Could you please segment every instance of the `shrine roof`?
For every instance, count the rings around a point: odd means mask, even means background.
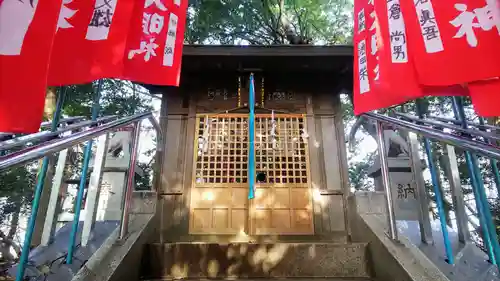
[[[342,81],[348,88],[352,88],[353,54],[353,47],[345,45],[325,46],[303,45],[272,45],[268,46],[256,45],[241,46],[237,45],[184,45],[181,74],[181,87],[201,79],[213,79],[210,77],[219,77],[236,73],[264,72],[272,76],[287,76],[292,80],[296,79],[309,81],[313,84],[325,84],[330,87],[332,80]],[[163,92],[169,87],[140,84],[153,91]]]
[[[347,45],[320,46],[312,45],[184,45],[183,56],[277,56],[305,56],[309,57],[320,56],[353,56],[353,45]]]
[[[187,72],[220,71],[230,71],[261,70],[273,72],[275,71],[300,72],[334,72],[342,70],[346,68],[352,69],[353,51],[353,47],[345,45],[325,46],[303,45],[272,45],[268,46],[256,45],[241,46],[239,45],[185,45],[183,52],[182,72]]]

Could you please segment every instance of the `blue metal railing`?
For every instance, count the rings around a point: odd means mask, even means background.
[[[26,271],[35,225],[36,217],[39,210],[40,200],[43,189],[48,167],[48,156],[84,142],[91,143],[93,139],[102,135],[110,133],[125,127],[133,126],[137,132],[140,130],[140,122],[148,118],[157,132],[157,142],[162,143],[162,134],[159,125],[150,112],[146,113],[142,113],[116,120],[115,117],[93,122],[84,121],[76,124],[70,125],[76,131],[67,136],[58,136],[63,132],[67,132],[66,128],[57,129],[58,121],[64,100],[64,91],[60,93],[51,129],[53,137],[46,141],[46,134],[37,133],[35,137],[23,136],[24,140],[14,139],[8,140],[0,143],[0,148],[11,146],[21,146],[26,144],[26,139],[30,139],[34,144],[18,151],[0,150],[6,154],[0,156],[0,172],[5,171],[15,166],[27,164],[40,158],[44,159],[40,167],[30,216],[23,243],[23,247],[17,268],[16,277],[16,281],[24,280],[26,276]],[[73,224],[72,231],[71,231],[66,259],[66,263],[71,263],[73,261],[69,257],[74,255],[77,232]],[[131,204],[128,202],[123,202],[122,209],[122,213],[120,224],[122,226],[128,224],[128,214]],[[125,194],[126,193],[127,200],[130,201],[134,174],[129,172]],[[77,196],[76,202],[75,219],[77,227],[79,222],[78,214],[82,207],[83,196]],[[88,158],[83,164],[84,169],[81,175],[81,179],[86,179],[86,174],[88,171],[88,161],[90,158],[90,149],[86,150]],[[93,109],[93,120],[96,120],[98,108],[95,101]],[[125,237],[123,231],[127,231],[126,227],[121,227],[120,232],[120,238]],[[135,134],[134,147],[137,147],[139,134]],[[79,194],[85,187],[86,181],[84,185],[79,187]],[[161,145],[156,149],[161,151]],[[99,126],[89,127],[89,125],[98,125]],[[136,148],[132,153],[138,152]],[[95,100],[99,100],[97,96]],[[91,148],[91,144],[87,146]]]
[[[460,98],[453,98],[453,107],[456,119],[452,119],[433,117],[424,118],[422,112],[417,111],[419,118],[396,112],[393,117],[372,113],[363,115],[381,126],[386,124],[393,128],[421,135],[428,162],[440,222],[447,263],[453,264],[458,253],[453,253],[446,220],[442,190],[439,185],[440,174],[433,160],[433,152],[430,143],[430,139],[463,149],[470,178],[479,220],[483,235],[482,239],[491,263],[499,266],[500,249],[495,227],[478,162],[476,155],[486,156],[494,166],[500,158],[500,148],[492,144],[491,140],[498,140],[500,136],[495,134],[500,128],[485,124],[480,120],[480,124],[468,124],[465,120],[465,116]],[[389,211],[388,216],[389,224],[395,226],[395,215]],[[388,169],[387,161],[381,162],[381,170]],[[379,147],[384,146],[383,142],[384,138],[379,138],[378,143]],[[493,175],[499,189],[495,172],[495,167],[493,167]],[[387,178],[386,189],[390,184],[391,179]],[[447,133],[443,129],[450,129],[452,133]],[[380,158],[386,158],[387,154],[381,154]],[[428,206],[420,209],[422,210],[429,209]],[[397,240],[397,235],[390,235]],[[467,221],[467,218],[456,218],[461,219]],[[461,213],[465,214],[465,210]]]
[[[42,164],[38,175],[32,207],[30,218],[29,218],[27,230],[25,235],[24,242],[22,249],[20,260],[19,263],[23,266],[19,266],[16,276],[16,280],[22,280],[24,277],[24,265],[27,261],[29,256],[30,249],[33,233],[35,228],[35,224],[40,202],[41,197],[49,164],[49,156],[44,156]],[[51,126],[51,130],[52,132],[56,130],[58,125],[63,106],[66,93],[66,89],[59,89],[60,92]]]
[[[472,180],[472,185],[474,192],[477,207],[480,218],[483,217],[483,224],[482,224],[485,243],[490,260],[494,264],[499,265],[500,252],[500,248],[493,219],[488,202],[482,177],[477,160],[477,156],[467,151],[465,152],[468,170]],[[461,122],[462,128],[467,128],[467,123],[461,98],[457,97],[453,97],[453,104],[455,119]]]
[[[425,151],[427,156],[427,161],[430,173],[437,206],[440,223],[445,249],[447,259],[447,263],[454,264],[454,257],[450,240],[447,226],[446,221],[446,216],[443,204],[443,196],[441,193],[441,188],[439,178],[438,180],[439,175],[435,166],[433,154],[430,141],[425,137],[423,138]],[[421,107],[421,103],[417,102],[417,113],[422,120],[424,117]]]
[[[92,139],[87,142],[85,149],[82,167],[82,171],[80,177],[80,181],[77,194],[76,201],[75,213],[68,247],[68,253],[66,259],[66,264],[71,264],[73,259],[73,254],[75,247],[77,233],[82,205],[89,165],[90,160],[91,156],[93,140]],[[91,117],[91,121],[96,121],[99,113],[100,106],[99,102],[100,102],[101,91],[103,80],[98,81],[97,89],[94,94]]]

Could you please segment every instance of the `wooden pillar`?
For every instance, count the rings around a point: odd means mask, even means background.
[[[348,187],[346,151],[343,130],[340,102],[339,97],[331,94],[326,94],[316,93],[309,97],[307,103],[308,125],[308,129],[310,137],[309,143],[311,167],[311,178],[313,186],[313,195],[315,219],[315,230],[316,234],[324,235],[347,236],[346,199],[349,191]]]
[[[164,133],[164,148],[162,166],[161,170],[162,172],[159,186],[161,221],[160,241],[170,240],[167,237],[177,237],[187,234],[188,224],[188,201],[185,192],[185,188],[191,181],[191,172],[192,161],[185,161],[192,158],[195,113],[192,108],[194,103],[190,101],[187,103],[180,91],[177,89],[174,91],[170,91],[164,94],[162,98],[162,106],[160,118],[160,124]]]

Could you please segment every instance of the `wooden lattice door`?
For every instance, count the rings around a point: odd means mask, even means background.
[[[252,234],[309,234],[313,232],[311,197],[308,176],[308,159],[307,136],[303,115],[278,115],[273,118],[269,115],[261,115],[256,118],[256,141],[255,146],[257,175],[262,175],[256,184],[255,199],[250,202],[250,225]]]
[[[255,158],[257,175],[255,192],[256,198],[252,200],[247,200],[248,192],[248,119],[246,114],[228,114],[213,116],[198,116],[193,177],[190,208],[190,234],[235,234],[243,232],[250,234],[309,234],[313,232],[311,197],[308,176],[307,136],[303,115],[257,115],[256,121]]]

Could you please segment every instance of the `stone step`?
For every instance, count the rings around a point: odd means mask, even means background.
[[[225,281],[223,280],[238,281],[238,280],[245,281],[377,281],[377,280],[370,278],[359,277],[357,278],[347,278],[337,277],[333,277],[331,278],[291,278],[267,279],[263,278],[255,279],[215,279],[216,280]],[[140,281],[169,281],[174,279],[143,279]],[[189,281],[206,281],[206,279],[184,279],[182,280]]]
[[[227,278],[236,279],[269,278],[370,278],[367,260],[367,245],[363,243],[281,243],[178,243],[150,244],[144,249],[141,270],[143,279],[177,279],[182,278],[193,279],[214,278],[223,279]]]

